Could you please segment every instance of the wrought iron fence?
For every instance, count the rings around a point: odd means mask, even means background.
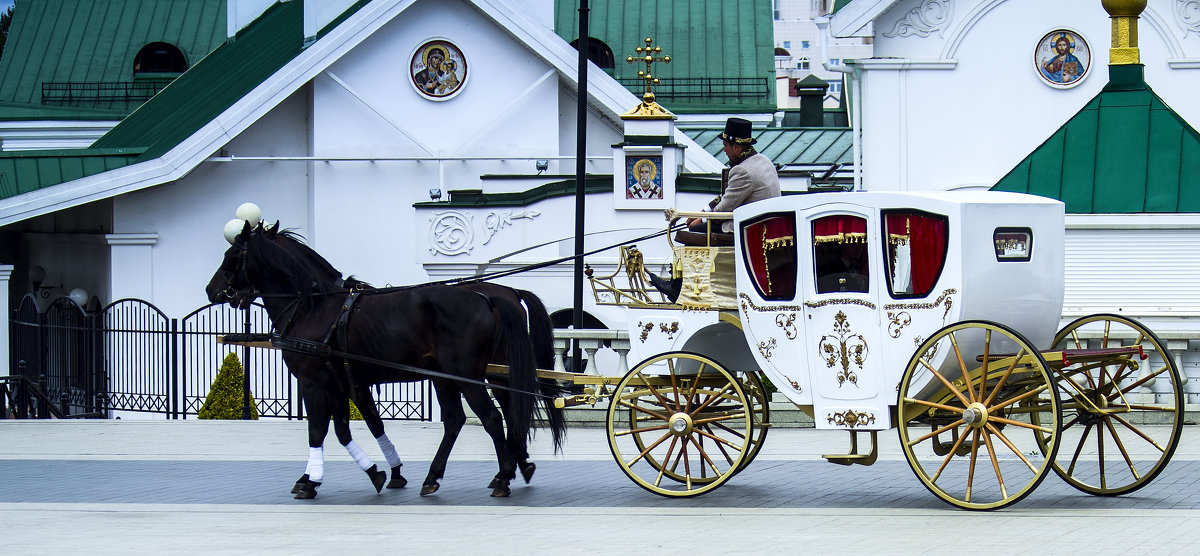
[[[653,91],[658,99],[710,99],[714,98],[729,99],[770,99],[772,95],[771,83],[765,78],[705,78],[662,78],[653,87]],[[618,78],[618,82],[639,96],[645,89],[645,80],[641,78]]]
[[[117,103],[144,102],[152,97],[168,85],[173,79],[145,79],[129,82],[42,82],[42,104],[76,106],[109,103]]]
[[[258,304],[243,312],[221,304],[201,307],[181,319],[171,318],[148,302],[135,299],[121,299],[94,313],[87,313],[66,296],[39,308],[38,300],[30,294],[21,300],[11,319],[11,368],[22,374],[20,380],[52,400],[62,400],[63,413],[111,416],[120,412],[159,413],[171,419],[184,419],[198,414],[227,352],[236,352],[246,374],[258,414],[263,417],[303,418],[303,407],[297,381],[287,373],[280,351],[219,344],[216,337],[232,333],[270,332],[270,322],[264,309]],[[381,415],[386,419],[432,420],[432,387],[425,381],[407,384],[384,385],[376,390],[376,404]]]

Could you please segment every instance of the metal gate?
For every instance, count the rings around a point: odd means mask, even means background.
[[[67,297],[56,299],[40,313],[35,297],[26,295],[11,314],[11,361],[14,374],[24,368],[24,379],[40,388],[50,400],[59,400],[64,413],[111,416],[117,411],[162,414],[174,420],[198,414],[226,354],[235,351],[246,374],[260,417],[303,418],[303,404],[296,380],[288,374],[278,350],[220,345],[216,336],[238,332],[270,332],[270,322],[262,305],[254,304],[247,310],[238,310],[225,305],[205,305],[181,319],[172,319],[155,306],[142,300],[122,298],[96,313],[87,313]],[[432,420],[432,388],[427,380],[415,383],[383,385],[375,391],[377,410],[385,419]]]

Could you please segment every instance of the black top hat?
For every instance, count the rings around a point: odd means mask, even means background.
[[[740,118],[732,117],[728,118],[724,132],[719,136],[722,140],[745,145],[753,145],[756,141],[752,135],[752,125],[750,121]]]

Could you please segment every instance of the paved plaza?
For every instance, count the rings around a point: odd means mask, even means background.
[[[751,553],[1012,554],[1193,554],[1200,550],[1200,427],[1187,426],[1173,461],[1153,483],[1132,495],[1112,498],[1085,495],[1051,474],[1027,499],[996,512],[967,512],[942,503],[921,485],[904,459],[894,431],[880,433],[880,461],[871,467],[827,464],[820,454],[846,451],[847,433],[806,429],[772,429],[759,456],[747,469],[713,492],[690,499],[669,499],[646,492],[627,478],[611,458],[603,428],[571,428],[563,454],[553,455],[546,433],[531,448],[539,469],[531,484],[515,483],[512,497],[493,500],[485,486],[497,469],[490,442],[479,426],[468,426],[461,435],[440,491],[424,498],[417,493],[442,431],[439,423],[388,422],[389,434],[404,459],[409,488],[375,493],[368,480],[331,436],[327,444],[325,481],[316,500],[294,500],[289,491],[308,457],[304,421],[0,421],[0,428],[0,550],[7,554],[88,554],[243,553],[333,554],[371,551],[384,554],[747,554]],[[362,423],[355,423],[355,437],[382,467],[382,456]]]

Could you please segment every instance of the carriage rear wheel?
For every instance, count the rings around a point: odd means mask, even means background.
[[[1003,325],[982,321],[969,321],[946,326],[926,340],[912,357],[901,380],[898,401],[898,432],[905,455],[915,474],[930,491],[947,503],[966,509],[981,510],[999,509],[1017,502],[1034,490],[1048,473],[1057,449],[1061,411],[1049,367],[1035,347],[1017,332]]]
[[[1058,390],[1064,414],[1060,435],[1060,450],[1052,465],[1060,477],[1079,490],[1097,495],[1112,496],[1132,492],[1146,485],[1164,469],[1178,445],[1184,421],[1184,402],[1180,373],[1172,356],[1158,337],[1136,321],[1116,315],[1100,314],[1077,319],[1062,329],[1054,339],[1054,350],[1104,349],[1140,345],[1145,358],[1132,354],[1108,358],[1098,362],[1081,361],[1064,367],[1058,375]]]
[[[770,427],[770,410],[769,406],[770,396],[767,392],[761,377],[761,372],[738,373],[742,378],[742,386],[750,406],[753,430],[751,435],[749,449],[747,454],[738,468],[735,474],[748,467],[761,450],[766,435]]]
[[[657,494],[673,497],[695,496],[713,490],[728,480],[739,470],[751,450],[754,425],[753,404],[737,376],[705,356],[686,352],[670,352],[647,359],[626,374],[616,386],[608,409],[607,426],[610,449],[619,466],[637,485]]]

